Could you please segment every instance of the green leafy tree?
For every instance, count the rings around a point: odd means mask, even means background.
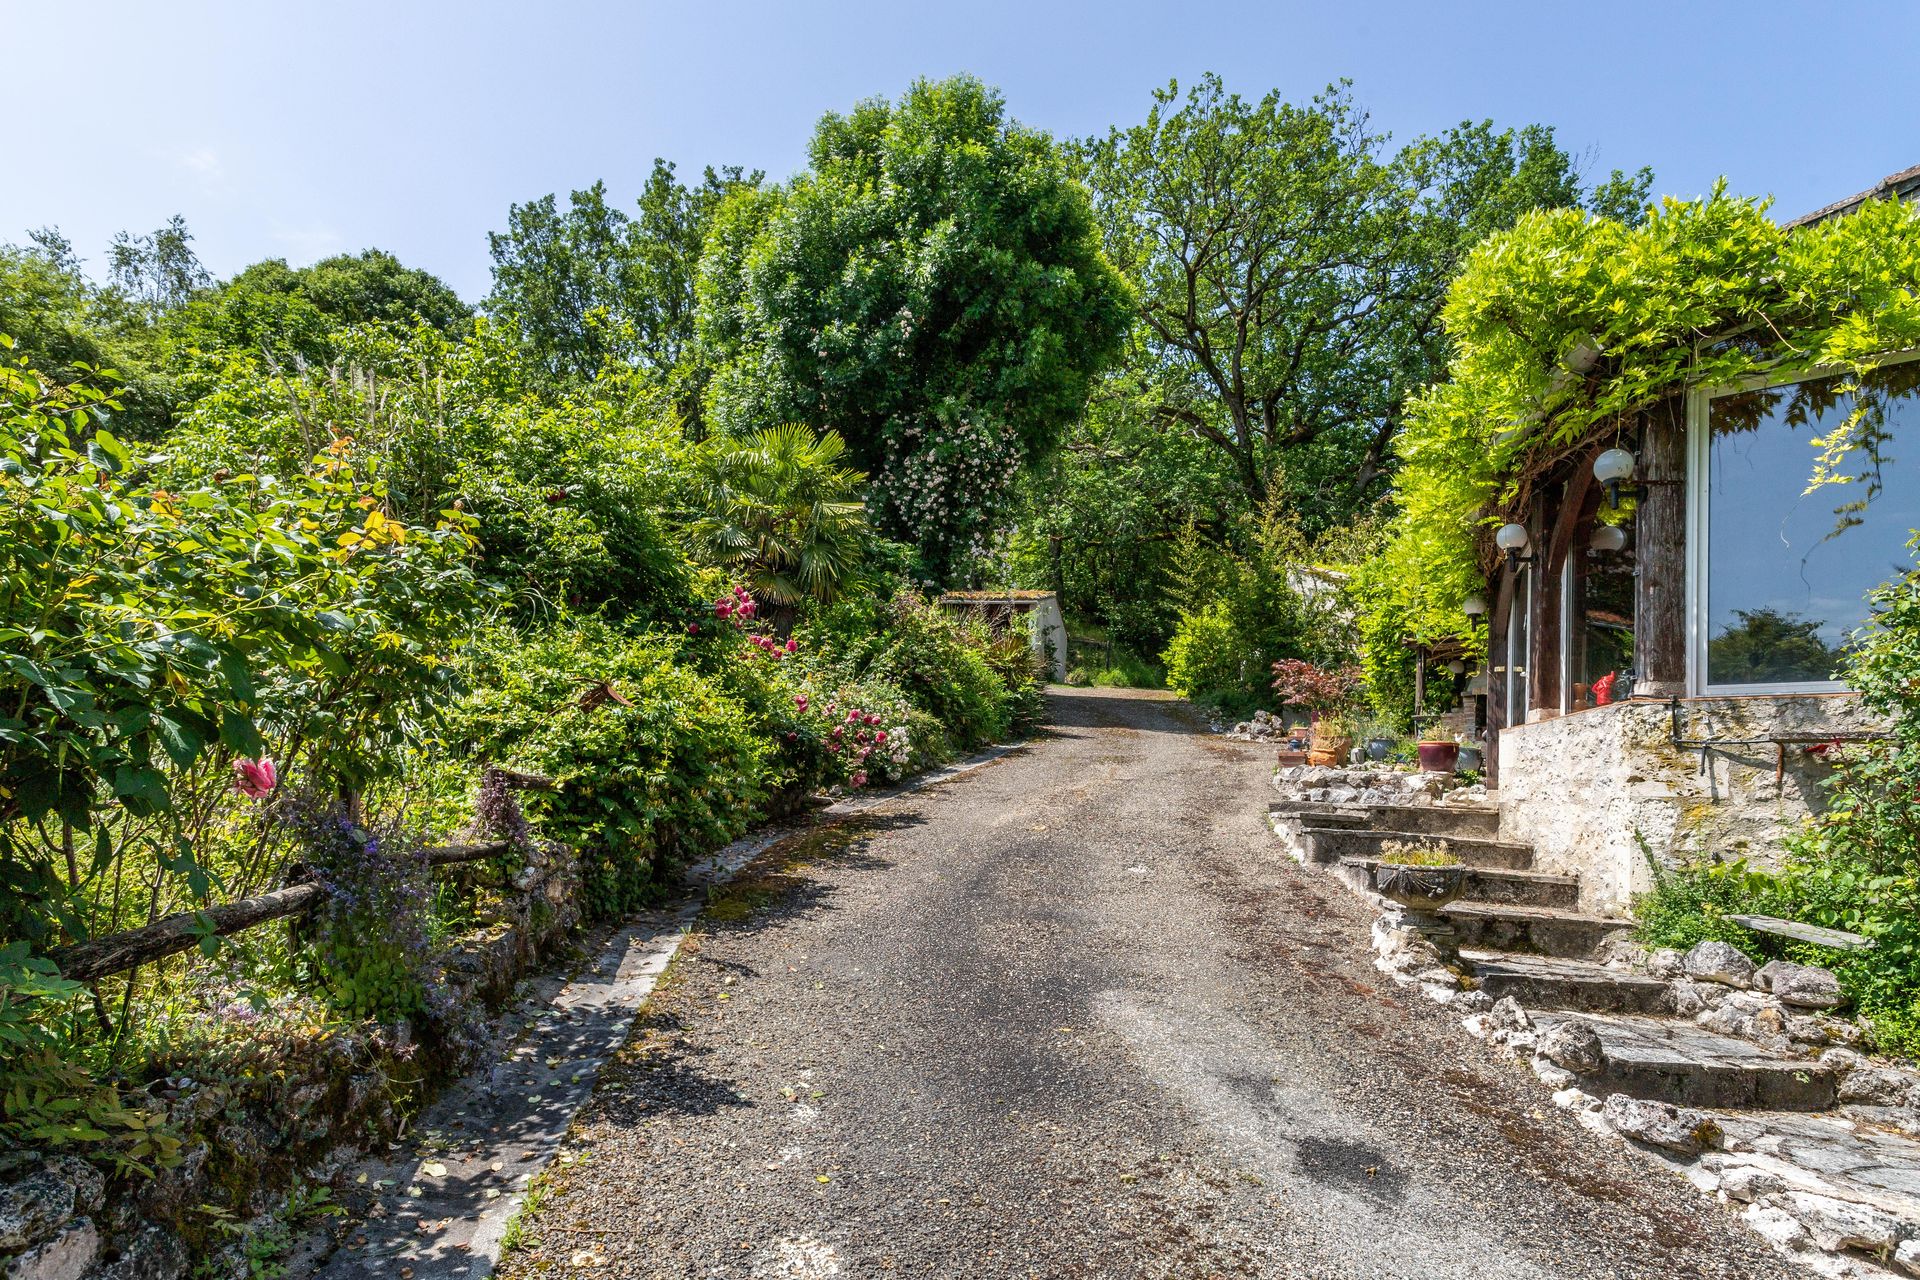
[[[108,250],[108,267],[112,283],[132,299],[157,313],[180,307],[213,282],[192,247],[193,236],[178,213],[152,233],[136,236],[126,230],[117,234]]]
[[[756,600],[787,608],[808,600],[830,604],[854,579],[869,532],[860,493],[864,474],[841,465],[847,448],[832,431],[818,437],[807,426],[789,424],[738,438],[724,437],[706,442],[696,468],[704,512],[689,529],[696,548],[714,563],[741,569]]]
[[[1116,357],[1130,321],[1126,285],[1102,256],[1086,200],[1046,136],[1007,120],[1002,97],[972,77],[916,83],[898,103],[874,100],[821,120],[812,143],[809,169],[776,197],[748,195],[722,216],[702,271],[701,339],[715,366],[707,397],[710,420],[720,429],[739,433],[781,421],[801,421],[842,434],[858,464],[872,475],[875,520],[887,534],[915,544],[931,571],[944,580],[984,549],[1003,519],[1019,466],[1045,456],[1083,409],[1093,378]]]
[[[1725,627],[1708,642],[1708,663],[1716,683],[1763,683],[1767,682],[1830,679],[1842,662],[1843,650],[1829,644],[1819,636],[1820,622],[1769,607],[1750,610],[1735,610],[1739,624]]]
[[[495,278],[488,309],[512,320],[532,357],[555,378],[591,381],[610,362],[643,368],[674,386],[683,414],[698,429],[700,371],[689,360],[694,332],[695,279],[709,223],[721,201],[736,190],[758,188],[763,175],[734,166],[706,169],[700,183],[690,186],[678,182],[673,164],[656,158],[633,217],[608,203],[603,182],[573,193],[564,212],[553,195],[510,208],[507,231],[489,235]]]
[[[1276,91],[1249,102],[1209,75],[1182,97],[1176,84],[1158,91],[1145,122],[1084,143],[1081,153],[1109,254],[1139,287],[1143,358],[1157,397],[1154,412],[1164,426],[1206,441],[1227,455],[1245,502],[1261,503],[1285,463],[1285,488],[1314,528],[1334,524],[1378,492],[1407,396],[1436,377],[1445,354],[1439,319],[1448,281],[1470,246],[1530,208],[1576,206],[1582,196],[1575,167],[1544,126],[1506,132],[1471,122],[1391,154],[1342,86],[1301,105],[1286,103]],[[1616,174],[1604,191],[1609,203],[1626,203],[1651,180],[1645,172],[1632,179]]]

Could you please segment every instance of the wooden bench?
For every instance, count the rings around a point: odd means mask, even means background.
[[[1734,914],[1727,918],[1750,930],[1836,950],[1859,951],[1874,949],[1877,945],[1874,940],[1850,932],[1765,916]]]

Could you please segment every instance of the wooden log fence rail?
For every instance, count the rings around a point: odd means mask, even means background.
[[[46,956],[66,979],[88,983],[191,949],[205,936],[225,937],[311,909],[323,891],[319,884],[307,881],[205,909],[175,913],[138,928],[50,950]],[[435,866],[473,862],[510,852],[511,842],[502,841],[428,849],[427,862]]]
[[[68,980],[90,983],[193,948],[206,936],[224,937],[310,910],[324,890],[316,883],[307,881],[208,908],[176,913],[131,930],[52,949],[45,955]],[[509,840],[427,848],[427,864],[440,866],[474,862],[508,853],[513,847]],[[521,789],[555,789],[558,783],[546,777],[498,769],[510,786]]]

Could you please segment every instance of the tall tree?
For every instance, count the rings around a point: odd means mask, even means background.
[[[1262,503],[1279,472],[1310,526],[1335,522],[1367,499],[1382,477],[1404,397],[1440,374],[1443,343],[1438,317],[1448,279],[1472,243],[1531,208],[1578,205],[1582,194],[1575,166],[1545,127],[1496,132],[1490,124],[1469,123],[1391,154],[1341,85],[1299,107],[1273,94],[1247,102],[1210,74],[1182,97],[1176,84],[1159,91],[1144,123],[1084,143],[1082,158],[1109,255],[1137,282],[1145,357],[1163,424],[1213,444],[1229,458],[1245,500]],[[1615,174],[1606,198],[1624,205],[1651,180],[1645,171],[1635,179]]]
[[[758,187],[764,175],[734,166],[706,169],[698,185],[681,185],[670,162],[656,158],[633,217],[608,203],[604,182],[572,193],[564,212],[553,195],[510,208],[507,231],[489,235],[495,279],[487,307],[515,324],[529,353],[556,379],[589,381],[611,362],[646,368],[673,387],[684,414],[697,426],[700,373],[688,360],[694,329],[695,277],[712,213],[732,191]]]
[[[161,313],[179,307],[212,282],[192,247],[193,238],[182,215],[176,214],[162,227],[147,235],[135,236],[125,230],[117,234],[109,248],[108,265],[112,283],[133,300]]]
[[[1128,289],[1101,252],[1084,193],[1070,178],[1050,138],[1008,120],[1001,95],[971,77],[917,82],[897,104],[875,99],[819,122],[806,171],[778,196],[743,198],[721,216],[702,274],[701,339],[717,364],[707,397],[711,419],[724,430],[740,432],[793,419],[839,432],[874,480],[873,503],[881,529],[918,547],[926,564],[944,579],[984,549],[1005,516],[1005,500],[1020,464],[1044,456],[1083,409],[1092,378],[1116,356],[1130,320]]]

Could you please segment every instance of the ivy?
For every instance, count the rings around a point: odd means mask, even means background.
[[[1399,516],[1383,577],[1395,585],[1384,601],[1403,613],[1413,639],[1470,638],[1459,604],[1483,587],[1494,560],[1488,532],[1523,507],[1535,479],[1586,445],[1625,430],[1632,416],[1686,387],[1726,385],[1751,376],[1789,377],[1827,366],[1858,379],[1890,353],[1920,344],[1920,211],[1897,201],[1870,202],[1854,214],[1791,230],[1768,218],[1766,202],[1729,196],[1721,184],[1704,200],[1664,200],[1637,226],[1571,209],[1531,213],[1476,248],[1450,289],[1443,319],[1454,349],[1445,378],[1414,399],[1400,445]],[[1873,460],[1882,441],[1871,397],[1864,394],[1845,424],[1815,443],[1808,487],[1851,481],[1862,457]]]

